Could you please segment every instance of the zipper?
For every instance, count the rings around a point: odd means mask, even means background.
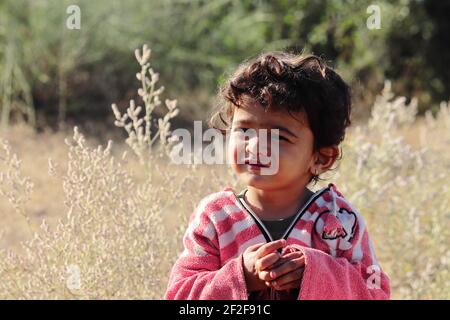
[[[297,214],[297,215],[294,219],[290,225],[286,230],[282,238],[287,240],[288,237],[290,233],[301,218],[307,210],[311,204],[317,200],[323,193],[329,189],[329,187],[324,187],[313,194],[307,202],[300,210]]]
[[[267,242],[271,242],[274,241],[270,233],[267,229],[264,224],[244,200],[244,196],[248,189],[245,189],[237,195],[235,195],[239,202],[244,208],[251,216],[254,220]],[[331,187],[327,186],[315,192],[301,209],[297,212],[295,217],[285,232],[281,239],[287,240],[290,233],[294,227],[298,222],[307,210],[310,205],[326,191]]]
[[[272,242],[273,239],[270,233],[267,229],[264,224],[244,200],[244,196],[248,189],[245,189],[235,196],[241,205],[250,215],[254,220],[267,242]],[[297,212],[296,216],[293,220],[290,225],[286,230],[282,238],[286,240],[294,227],[298,222],[312,203],[326,191],[330,189],[330,186],[321,189],[314,193],[302,208]],[[271,288],[268,288],[269,294],[271,300],[279,300],[279,297],[277,291]]]
[[[262,233],[268,243],[274,241],[270,233],[267,229],[264,224],[243,199],[244,196],[247,190],[246,188],[244,191],[240,193],[237,197],[240,203],[252,217]]]

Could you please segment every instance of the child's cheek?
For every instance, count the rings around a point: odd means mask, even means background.
[[[243,151],[245,150],[243,144],[243,140],[242,142],[238,135],[234,134],[232,134],[229,141],[227,148],[228,162],[229,163],[234,167],[240,164],[244,163],[244,156]]]
[[[283,148],[280,148],[278,157],[279,161],[280,172],[281,171],[288,171],[292,173],[293,175],[296,170],[301,170],[304,165],[304,160],[302,155],[292,151],[293,150],[287,150]]]

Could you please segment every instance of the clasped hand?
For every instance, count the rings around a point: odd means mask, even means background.
[[[278,291],[299,288],[300,286],[305,264],[305,259],[303,253],[299,251],[290,252],[283,255],[278,251],[286,246],[286,240],[281,239],[267,243],[261,243],[248,247],[245,251],[243,255],[244,272],[247,284],[247,288],[249,292],[263,290],[269,287]]]

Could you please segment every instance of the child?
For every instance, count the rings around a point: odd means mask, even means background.
[[[330,169],[339,155],[338,145],[344,138],[345,130],[350,124],[351,99],[349,87],[338,74],[313,55],[298,55],[282,52],[264,53],[256,59],[241,65],[220,91],[225,102],[212,119],[213,126],[219,118],[231,135],[228,147],[232,168],[246,188],[237,195],[230,187],[205,197],[194,212],[184,238],[185,249],[173,267],[165,297],[172,299],[390,299],[389,280],[377,262],[364,220],[357,211],[332,184],[314,193],[306,187],[312,181],[317,181],[320,174]],[[275,139],[278,143],[277,163],[278,169],[275,174],[262,174],[262,170],[273,165],[262,162],[261,157],[270,154],[272,150],[258,147],[260,136],[255,135],[245,138],[247,130],[276,129],[277,134],[269,133],[268,140]],[[245,149],[243,159],[239,157],[239,146]]]

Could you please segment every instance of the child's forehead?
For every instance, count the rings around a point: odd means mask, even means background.
[[[302,127],[308,127],[307,117],[305,112],[301,111],[295,112],[289,112],[287,108],[280,108],[272,107],[267,109],[256,103],[252,104],[248,104],[235,108],[233,115],[233,123],[249,124],[258,125],[266,127],[276,127],[281,125],[285,126],[301,128]]]

